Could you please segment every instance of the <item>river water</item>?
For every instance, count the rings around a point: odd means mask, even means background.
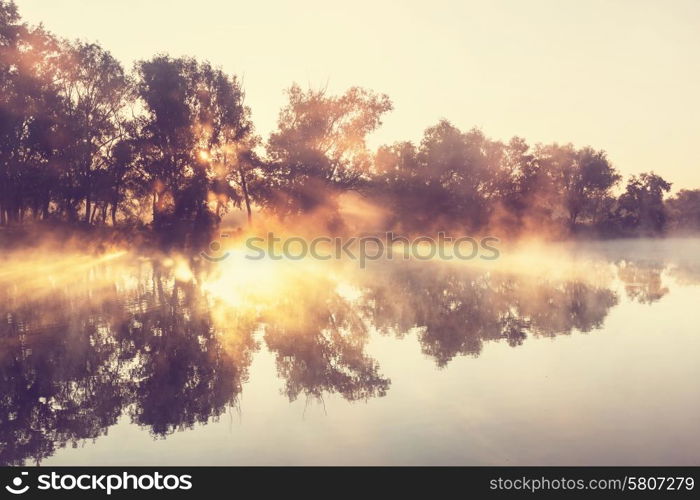
[[[37,251],[4,257],[0,279],[0,463],[60,465],[191,464],[484,464],[513,465],[700,464],[700,239],[604,242],[518,249],[491,263],[377,261],[360,270],[355,263],[299,262],[245,262],[237,258],[205,266],[183,258],[153,259],[120,252],[99,257]]]

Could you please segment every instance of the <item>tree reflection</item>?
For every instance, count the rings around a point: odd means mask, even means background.
[[[485,341],[504,340],[512,346],[520,345],[529,334],[551,336],[568,333],[574,329],[584,332],[601,327],[609,309],[617,303],[616,295],[608,289],[580,282],[551,282],[505,274],[453,271],[422,266],[405,266],[401,272],[389,273],[381,286],[371,289],[367,297],[368,308],[380,330],[401,335],[416,327],[423,352],[436,359],[438,366],[444,366],[457,355],[479,356]]]
[[[218,415],[237,401],[255,346],[251,330],[213,329],[204,296],[192,285],[183,285],[154,271],[150,279],[150,288],[140,281],[136,289],[125,291],[84,282],[73,289],[82,291],[77,297],[64,289],[62,293],[46,294],[40,298],[20,301],[12,286],[0,287],[3,304],[23,304],[1,312],[6,321],[0,322],[0,377],[3,389],[0,399],[0,464],[20,464],[30,459],[38,462],[54,453],[57,446],[75,445],[81,440],[98,438],[124,414],[129,414],[135,423],[149,427],[156,436],[202,423]]]
[[[220,337],[220,333],[214,330],[206,303],[194,286],[176,283],[171,290],[165,291],[160,277],[156,278],[153,290],[141,297],[140,308],[119,326],[117,338],[121,344],[121,353],[126,359],[139,360],[127,371],[131,397],[135,403],[129,412],[136,423],[149,426],[154,434],[167,434],[175,430],[190,427],[197,423],[206,423],[210,417],[217,417],[236,400],[246,379],[251,352],[255,347],[251,331],[235,333],[246,337],[235,352],[227,350]]]
[[[667,287],[663,286],[661,276],[663,270],[665,269],[665,265],[659,262],[651,261],[643,261],[637,262],[621,261],[618,266],[618,277],[623,282],[627,296],[632,300],[642,303],[650,304],[659,300],[665,296],[669,291]]]
[[[368,338],[367,328],[351,303],[339,295],[335,290],[331,281],[323,281],[301,300],[289,298],[277,305],[274,319],[267,325],[265,339],[268,349],[276,354],[278,373],[286,382],[285,393],[292,401],[302,394],[320,398],[326,393],[338,393],[348,400],[356,400],[385,395],[391,381],[379,375],[378,363],[363,352]]]
[[[0,463],[17,465],[30,458],[37,462],[53,454],[56,446],[63,446],[68,443],[76,445],[79,440],[97,438],[115,423],[128,399],[128,392],[119,374],[119,349],[109,329],[111,309],[85,299],[78,312],[77,303],[57,294],[51,301],[25,305],[9,311],[2,311],[4,321],[0,322],[0,378],[3,388],[0,397]],[[3,287],[1,303],[6,304],[14,302]],[[40,306],[42,315],[35,314]]]
[[[177,281],[173,269],[142,262],[126,271],[103,264],[72,274],[70,282],[55,280],[58,270],[52,271],[41,286],[24,279],[0,279],[0,377],[3,389],[0,399],[0,464],[20,464],[50,457],[57,448],[100,437],[123,416],[159,437],[211,421],[237,404],[253,357],[261,342],[275,357],[285,396],[294,401],[300,396],[319,398],[334,393],[351,402],[386,395],[391,381],[382,374],[378,361],[366,351],[373,331],[395,336],[416,335],[422,350],[442,368],[457,356],[479,356],[486,341],[504,341],[513,346],[521,345],[528,336],[556,336],[574,331],[587,332],[600,328],[618,298],[607,285],[584,280],[547,279],[540,277],[462,269],[429,263],[388,263],[380,269],[344,277],[357,294],[342,293],[340,277],[327,275],[296,286],[298,292],[252,308],[220,303],[199,285],[207,273],[196,273],[194,281]],[[628,262],[618,266],[618,274],[631,298],[644,302],[656,301],[667,292],[658,279],[662,269]]]

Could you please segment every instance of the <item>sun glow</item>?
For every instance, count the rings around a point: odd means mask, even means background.
[[[328,266],[311,259],[304,259],[299,261],[263,259],[257,260],[247,260],[245,250],[229,250],[229,256],[214,267],[213,274],[202,285],[203,289],[212,296],[230,306],[259,308],[272,305],[286,297],[298,297],[308,291],[320,279],[329,279]]]

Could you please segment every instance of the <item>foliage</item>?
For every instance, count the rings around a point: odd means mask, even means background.
[[[227,209],[244,209],[250,224],[255,210],[268,210],[282,217],[320,212],[329,226],[339,217],[339,197],[349,191],[356,191],[387,213],[385,228],[406,232],[499,230],[511,236],[533,232],[563,236],[584,232],[610,236],[655,235],[670,230],[691,231],[700,229],[698,191],[681,191],[674,199],[663,200],[671,185],[654,172],[632,177],[618,198],[613,193],[622,178],[603,150],[555,144],[531,145],[517,136],[506,143],[490,139],[477,129],[462,131],[445,119],[426,129],[420,143],[401,142],[371,151],[366,140],[393,105],[387,96],[354,86],[341,95],[292,85],[275,129],[264,144],[255,133],[240,80],[203,61],[159,55],[137,63],[130,74],[110,53],[97,44],[59,39],[42,28],[23,24],[12,1],[0,0],[0,225],[17,225],[28,219],[57,219],[86,226],[149,225],[166,245],[205,242]]]

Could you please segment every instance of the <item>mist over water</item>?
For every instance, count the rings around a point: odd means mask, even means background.
[[[449,4],[342,6],[256,5],[139,5],[120,20],[118,10],[65,1],[56,9],[0,0],[0,465],[336,465],[700,465],[700,316],[700,189],[695,185],[697,85],[695,6],[589,6]],[[625,477],[622,490],[658,489],[664,478]]]
[[[364,271],[346,261],[247,261],[235,256],[220,263],[176,257],[144,257],[120,250],[98,256],[77,252],[6,253],[0,275],[0,463],[5,464],[373,464],[697,464],[700,448],[696,425],[700,417],[697,306],[700,295],[700,239],[671,240],[625,240],[571,244],[527,245],[508,249],[494,262],[374,261]]]

